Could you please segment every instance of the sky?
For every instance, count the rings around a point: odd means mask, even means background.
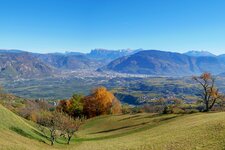
[[[215,54],[220,54],[225,53],[225,0],[0,0],[0,48],[5,49],[20,49],[35,52],[45,53],[71,51],[88,52],[92,49],[98,48],[113,49],[127,49],[125,48],[136,49],[140,48],[147,49],[154,49],[168,51],[178,52],[182,53],[191,50],[202,50],[209,51]]]

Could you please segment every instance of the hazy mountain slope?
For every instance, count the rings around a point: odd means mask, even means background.
[[[54,75],[59,73],[63,70],[60,69],[65,69],[73,71],[73,70],[82,69],[96,70],[98,68],[103,66],[108,63],[116,57],[125,55],[126,51],[119,51],[97,50],[94,51],[99,54],[97,55],[93,54],[93,52],[86,54],[79,53],[73,52],[59,53],[55,53],[43,54],[26,52],[21,50],[6,50],[0,49],[0,77],[5,78],[29,78],[42,77]],[[116,55],[110,55],[114,53]]]
[[[107,65],[104,69],[112,70],[114,71],[126,73],[132,73],[136,74],[138,73],[142,74],[161,75],[189,75],[198,74],[202,72],[207,71],[211,72],[215,74],[219,74],[225,70],[225,66],[218,58],[214,57],[193,57],[182,54],[177,53],[167,52],[155,50],[150,50],[146,51],[142,51],[137,53],[130,56],[120,58],[113,61]]]
[[[3,54],[4,53],[5,54],[10,53],[8,54],[13,53],[15,54],[16,53],[25,53],[26,51],[14,49],[7,49],[9,50],[5,49],[0,49],[0,53]]]
[[[29,53],[13,53],[7,54],[9,53],[5,54],[0,54],[0,77],[9,78],[15,78],[19,77],[26,78],[40,77],[52,75],[54,71],[54,68],[42,62]]]
[[[116,50],[99,49],[93,49],[95,50],[90,50],[92,51],[88,54],[87,54],[89,57],[103,59],[107,58],[114,59],[124,56],[129,55],[135,53],[139,51],[141,51],[141,49],[133,50],[128,49]]]
[[[199,69],[200,72],[210,72],[214,74],[220,74],[220,73],[225,71],[225,63],[224,63],[217,57],[200,57],[196,58],[196,64],[195,64]]]
[[[194,57],[215,57],[217,56],[207,51],[197,51],[191,50],[193,51],[189,51],[183,54]]]
[[[198,73],[198,68],[194,65],[195,61],[193,58],[177,53],[166,52],[160,51],[150,50],[148,51],[142,51],[130,56],[121,58],[114,61],[110,63],[107,67],[107,69],[108,69],[120,72],[133,73],[160,75],[165,75],[172,74],[176,75],[177,74],[183,74]]]
[[[64,69],[76,70],[77,69],[95,69],[101,66],[102,66],[101,62],[96,60],[90,59],[85,55],[80,55],[82,54],[76,55],[68,54],[70,55],[62,54],[42,54],[35,57],[39,58],[38,59],[44,62],[57,68]]]
[[[95,49],[88,53],[71,52],[61,53],[57,53],[41,54],[37,54],[36,57],[42,61],[57,68],[64,69],[76,70],[77,69],[96,69],[105,65],[114,60],[118,58],[132,54],[140,50],[113,50],[99,49]]]
[[[142,74],[159,75],[167,75],[171,76],[176,75],[182,76],[183,75],[189,75],[198,74],[207,71],[211,72],[214,74],[219,74],[225,72],[225,59],[224,55],[216,56],[202,56],[203,54],[196,56],[190,56],[183,54],[168,52],[153,50],[149,50],[139,51],[142,49],[134,50],[122,50],[118,51],[114,50],[96,49],[86,54],[69,52],[63,53],[56,53],[42,54],[25,52],[20,50],[0,50],[0,77],[5,78],[30,78],[51,76],[60,73],[64,69],[71,70],[69,71],[84,69],[95,70],[101,68],[98,70],[111,70],[124,73]]]

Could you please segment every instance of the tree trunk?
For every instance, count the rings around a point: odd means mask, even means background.
[[[55,137],[54,138],[53,133],[51,133],[51,139],[50,137],[51,142],[51,146],[53,146],[54,145]]]
[[[51,140],[51,146],[55,145],[54,144],[54,140],[52,138]]]
[[[212,108],[214,105],[216,101],[216,99],[213,99],[213,101],[209,108],[209,109],[213,109]]]
[[[205,112],[208,112],[209,110],[209,106],[208,101],[206,101],[206,105]]]
[[[67,144],[69,145],[70,144],[71,136],[68,136],[68,139]]]

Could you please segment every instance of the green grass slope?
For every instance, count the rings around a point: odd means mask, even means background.
[[[53,147],[49,145],[49,143],[39,132],[39,131],[24,120],[3,107],[0,105],[0,149],[9,149],[22,150],[27,149],[32,150],[41,149],[52,149],[85,150],[160,150],[179,150],[206,149],[220,150],[225,149],[225,112],[215,113],[202,113],[186,115],[164,115],[144,114],[126,115],[104,116],[99,117],[88,120],[81,128],[77,135],[77,137],[73,139],[71,145],[61,144],[57,143]]]
[[[31,149],[41,149],[46,148],[47,144],[43,144],[47,142],[48,142],[44,136],[35,128],[28,123],[27,121],[5,108],[1,105],[0,106],[0,149],[14,149],[18,150]]]
[[[114,149],[145,150],[171,150],[179,150],[208,149],[225,149],[225,113],[224,112],[220,113],[203,113],[187,115],[160,115],[142,114],[132,115],[110,116],[102,117],[98,118],[88,121],[86,125],[83,126],[83,130],[80,131],[80,136],[85,138],[78,139],[84,142],[84,143],[77,146],[77,149]]]

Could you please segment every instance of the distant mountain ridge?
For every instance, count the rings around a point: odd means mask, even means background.
[[[26,78],[45,77],[54,75],[59,73],[63,71],[64,69],[70,71],[86,69],[94,71],[95,70],[104,71],[113,71],[122,73],[141,74],[158,75],[162,75],[171,76],[176,75],[180,76],[198,74],[207,71],[211,72],[214,74],[220,74],[225,72],[225,55],[221,55],[217,56],[207,52],[203,51],[195,52],[197,51],[191,51],[183,54],[171,52],[167,52],[158,50],[144,50],[140,49],[134,50],[125,49],[119,50],[94,49],[89,53],[72,52],[58,53],[53,53],[43,54],[27,52],[22,50],[6,50],[0,49],[0,78],[12,77],[21,78],[19,77]]]
[[[185,54],[175,53],[156,50],[144,50],[146,51],[141,51],[137,53],[130,56],[122,57],[113,61],[102,69],[115,71],[123,73],[141,74],[160,75],[164,75],[169,76],[173,75],[183,76],[188,75],[199,74],[206,71],[211,72],[214,74],[219,74],[223,72],[225,72],[225,57],[223,58],[218,57],[220,56],[198,56],[200,57],[189,56]]]
[[[217,56],[207,51],[201,51],[191,50],[193,51],[189,51],[183,54],[190,56],[197,57],[215,57]]]
[[[142,51],[142,49],[133,50],[127,49],[115,50],[99,49],[93,49],[95,50],[90,50],[92,51],[88,54],[87,55],[92,58],[103,59],[114,59],[124,56],[130,55],[140,51]]]
[[[34,57],[32,54],[28,53],[0,53],[0,77],[3,78],[30,78],[39,77],[50,76],[54,74],[55,69],[52,67]]]
[[[88,58],[86,55],[80,54],[74,54],[76,55],[71,54],[67,55],[69,54],[64,55],[60,54],[41,54],[35,57],[39,58],[38,59],[56,68],[61,69],[75,70],[80,69],[95,69],[103,65],[102,62],[92,59]]]
[[[113,60],[120,57],[128,55],[134,52],[131,50],[124,50],[118,51],[114,50],[96,49],[87,54],[78,52],[53,53],[43,54],[27,52],[22,50],[13,50],[15,49],[8,50],[0,49],[0,78],[30,78],[50,76],[56,74],[60,73],[64,69],[69,71],[86,69],[91,70],[95,70],[107,64]]]
[[[0,49],[0,53],[22,53],[26,52],[26,51],[15,49]]]

